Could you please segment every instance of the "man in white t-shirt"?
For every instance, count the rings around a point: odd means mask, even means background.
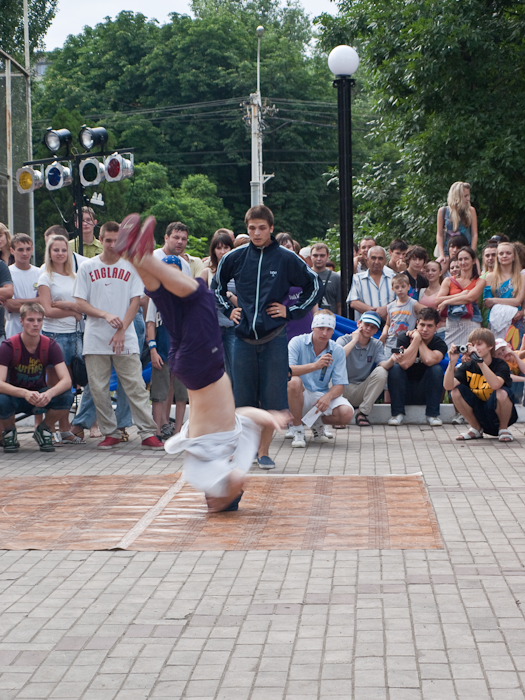
[[[144,287],[138,275],[131,264],[119,256],[113,249],[120,226],[115,222],[108,222],[101,227],[100,237],[103,247],[103,253],[83,263],[78,270],[74,295],[81,312],[87,315],[83,349],[91,392],[96,408],[99,429],[106,438],[97,446],[101,449],[110,449],[120,444],[120,435],[111,402],[109,388],[112,364],[128,398],[134,422],[138,429],[144,449],[163,450],[163,443],[156,438],[156,426],[151,413],[148,394],[143,380],[138,341],[133,322]]]
[[[169,223],[166,230],[164,246],[153,251],[153,255],[162,261],[164,257],[171,255],[177,256],[180,260],[182,267],[182,272],[192,277],[192,271],[190,265],[187,261],[181,254],[185,249],[187,241],[187,227],[184,227],[184,232],[182,232],[175,226],[181,222]]]
[[[23,304],[34,301],[37,295],[38,280],[41,273],[40,269],[30,263],[33,252],[33,244],[29,235],[22,233],[18,233],[11,239],[11,249],[15,260],[14,264],[8,267],[13,281],[14,293],[13,298],[6,300],[5,304],[6,314],[6,334],[7,338],[22,332],[19,310]]]

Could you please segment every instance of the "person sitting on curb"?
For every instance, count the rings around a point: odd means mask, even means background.
[[[348,383],[344,350],[331,339],[335,329],[336,317],[331,311],[325,309],[315,312],[312,322],[312,333],[296,336],[290,342],[288,348],[290,369],[292,376],[288,384],[288,401],[290,410],[293,416],[292,435],[292,447],[302,448],[306,447],[304,426],[301,419],[315,407],[320,415],[311,426],[315,442],[322,443],[327,442],[328,437],[325,433],[325,425],[348,425],[353,417],[353,409],[350,403],[342,396],[344,387]]]
[[[55,452],[52,440],[52,428],[57,421],[68,415],[74,398],[71,392],[71,379],[60,348],[57,343],[41,334],[44,317],[44,308],[37,302],[24,303],[20,308],[20,321],[23,331],[4,341],[0,347],[0,427],[2,431],[3,449],[5,453],[17,453],[19,446],[14,416],[19,413],[34,414],[45,414],[44,420],[36,427],[33,437],[39,445],[42,452]],[[50,365],[54,366],[58,382],[52,387],[46,387],[46,367]]]
[[[356,424],[360,427],[370,426],[369,415],[374,403],[384,389],[388,376],[388,372],[394,363],[393,356],[387,359],[382,342],[372,336],[381,328],[381,318],[376,312],[366,311],[357,323],[358,329],[337,339],[337,345],[341,345],[345,351],[348,380],[348,385],[344,386],[343,395],[351,404],[358,407],[356,414]]]
[[[484,432],[498,437],[500,442],[509,442],[514,439],[508,428],[517,421],[517,413],[513,401],[512,381],[508,364],[502,359],[494,357],[495,339],[493,333],[487,329],[480,328],[471,332],[468,341],[469,361],[463,363],[457,368],[455,367],[460,353],[456,345],[452,345],[449,351],[449,363],[444,378],[444,388],[450,391],[456,410],[462,414],[469,425],[468,431],[457,436],[458,441],[481,439]]]
[[[447,347],[444,341],[436,335],[437,325],[440,319],[438,310],[426,307],[419,312],[416,329],[399,335],[397,345],[398,353],[393,350],[394,364],[389,373],[388,384],[391,400],[391,410],[392,416],[388,422],[389,425],[398,426],[402,423],[406,404],[425,405],[427,423],[433,427],[441,426],[440,411],[440,404],[443,388],[443,370],[440,365],[447,351]]]

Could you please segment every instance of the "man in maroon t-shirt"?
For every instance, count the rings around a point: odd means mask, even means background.
[[[51,452],[55,449],[52,443],[52,429],[56,421],[68,414],[73,400],[71,392],[71,379],[60,348],[56,342],[41,335],[42,324],[44,317],[44,308],[36,302],[23,304],[20,310],[20,319],[23,330],[19,335],[9,338],[0,345],[0,426],[4,453],[16,453],[19,446],[15,423],[15,417],[17,413],[45,414],[44,420],[36,429],[33,436],[43,452]],[[49,365],[54,366],[59,382],[49,389],[46,385],[46,373],[45,368]]]

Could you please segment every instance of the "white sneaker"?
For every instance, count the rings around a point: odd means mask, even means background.
[[[334,434],[328,430],[328,429],[325,425],[324,429],[324,433],[325,435],[329,440],[334,439]]]
[[[453,417],[451,421],[452,424],[457,425],[461,425],[466,423],[465,418],[458,412],[456,412]]]
[[[315,422],[312,426],[313,440],[316,443],[322,444],[328,442],[328,437],[326,434],[324,424],[320,420]]]
[[[403,422],[404,416],[403,414],[399,414],[395,416],[392,416],[388,421],[388,425],[393,426],[399,426]]]
[[[439,427],[443,425],[443,423],[439,416],[428,416],[427,415],[426,420],[429,426],[434,427]]]
[[[304,430],[298,430],[293,432],[294,433],[291,445],[292,448],[305,448],[306,444]]]
[[[286,438],[284,439],[293,439],[295,434],[294,426],[288,426],[288,430],[284,437]]]

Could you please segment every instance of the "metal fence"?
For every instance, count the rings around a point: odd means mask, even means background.
[[[28,233],[34,239],[33,194],[19,194],[16,187],[15,172],[25,161],[32,159],[30,74],[8,54],[0,49],[0,221],[7,226],[12,235],[19,232]]]

